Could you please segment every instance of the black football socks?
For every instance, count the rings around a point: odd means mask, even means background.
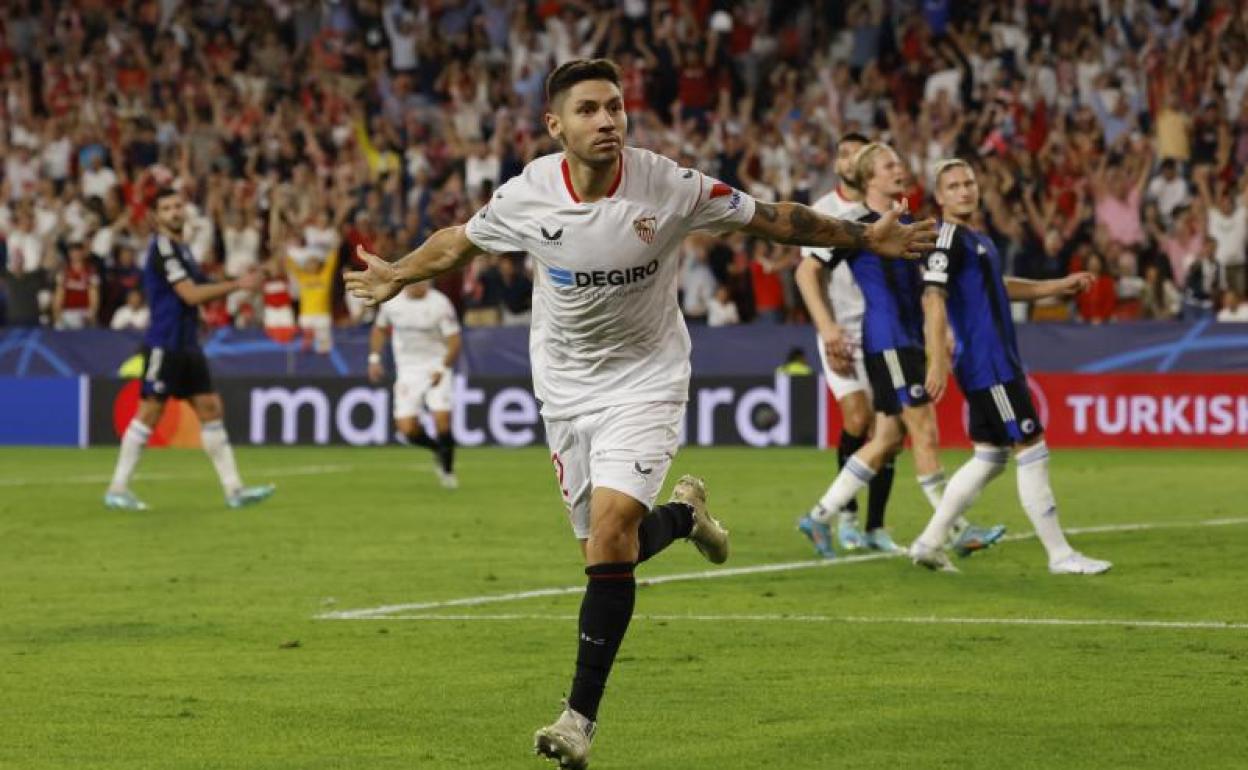
[[[693,528],[693,510],[690,505],[678,502],[671,502],[656,507],[642,519],[639,529],[639,550],[638,563],[644,562],[668,547],[674,540],[688,537]]]
[[[576,669],[568,702],[570,708],[592,721],[596,721],[598,710],[612,666],[633,614],[636,595],[636,584],[631,563],[604,563],[590,566],[585,569],[588,580],[579,615],[579,641]]]
[[[884,526],[885,512],[892,487],[895,473],[895,460],[889,459],[881,468],[869,483],[868,514],[866,530],[870,531]]]
[[[408,443],[414,446],[421,447],[431,450],[436,450],[436,444],[432,438],[422,431],[412,433],[404,434]]]
[[[436,446],[432,446],[444,472],[448,474],[453,472],[455,441],[452,433],[448,432],[443,434],[438,434]]]

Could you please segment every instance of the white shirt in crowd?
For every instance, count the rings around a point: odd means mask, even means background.
[[[34,232],[13,230],[7,233],[6,240],[7,250],[10,260],[20,259],[26,272],[38,269],[42,263],[44,248],[44,241]]]
[[[712,297],[707,307],[707,324],[710,328],[736,324],[740,323],[739,313],[734,301],[730,299],[721,301],[716,297]]]
[[[250,225],[245,225],[237,228],[230,226],[226,226],[223,231],[223,241],[225,253],[224,268],[227,275],[232,276],[239,276],[248,268],[259,264],[261,237],[258,229]]]
[[[1147,188],[1147,196],[1156,201],[1161,215],[1166,222],[1170,222],[1175,209],[1189,202],[1190,194],[1186,180],[1177,174],[1173,179],[1168,180],[1161,174],[1152,179]]]
[[[123,330],[127,329],[144,330],[148,327],[150,320],[150,312],[148,307],[144,305],[136,309],[128,305],[124,305],[115,311],[109,326],[114,330]]]
[[[1245,265],[1245,252],[1248,248],[1248,208],[1240,203],[1230,215],[1223,214],[1221,210],[1215,207],[1210,207],[1207,219],[1207,232],[1216,242],[1215,256],[1218,262],[1225,266]]]
[[[1221,310],[1217,315],[1216,320],[1223,323],[1248,323],[1248,302],[1241,301],[1234,309],[1228,307]]]
[[[118,177],[112,169],[106,166],[102,166],[98,170],[85,169],[81,175],[81,189],[83,196],[89,199],[93,197],[104,198],[118,183]]]
[[[335,250],[339,247],[340,239],[338,231],[332,227],[316,227],[312,225],[308,225],[303,228],[304,242],[310,253],[319,259],[326,260],[331,251]]]
[[[705,261],[689,254],[685,259],[680,278],[683,301],[683,309],[686,316],[697,318],[705,318],[708,313],[709,304],[713,300],[717,285],[713,272]]]
[[[632,147],[623,149],[620,173],[606,197],[593,203],[581,202],[574,192],[562,152],[532,160],[520,175],[509,180],[467,224],[466,236],[481,249],[494,253],[527,252],[536,260],[530,352],[535,391],[547,419],[565,419],[614,405],[648,402],[686,402],[688,396],[690,339],[676,300],[680,248],[687,233],[697,229],[727,230],[739,228],[752,219],[756,203],[749,196],[657,154]]]
[[[854,338],[860,338],[862,321],[865,310],[865,299],[854,278],[848,262],[842,261],[831,270],[827,286],[828,299],[838,324],[846,329]],[[837,187],[814,202],[812,206],[815,210],[838,218],[855,220],[867,214],[868,210],[862,203],[844,198]],[[801,256],[813,258],[826,263],[828,256],[828,250],[802,247]]]
[[[405,290],[382,305],[375,320],[377,327],[390,329],[396,369],[400,371],[425,371],[443,368],[447,348],[447,337],[459,333],[460,329],[455,310],[449,299],[438,290],[430,289],[423,298],[410,297]]]
[[[483,156],[479,156],[474,153],[465,159],[465,188],[469,195],[474,197],[479,194],[483,183],[488,182],[496,188],[501,174],[501,162],[499,156],[491,150]]]

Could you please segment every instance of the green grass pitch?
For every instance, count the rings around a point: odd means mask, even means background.
[[[0,769],[222,769],[543,768],[531,754],[531,731],[554,718],[570,680],[579,596],[569,594],[423,611],[493,620],[419,620],[388,616],[359,620],[315,619],[326,612],[579,585],[583,574],[545,451],[467,450],[459,453],[460,491],[440,490],[425,453],[403,448],[239,448],[245,478],[279,483],[278,496],[260,508],[227,511],[208,460],[196,451],[150,451],[134,487],[155,509],[142,515],[106,512],[99,502],[115,451],[0,449]],[[645,586],[603,707],[594,770],[782,768],[1245,768],[1248,761],[1248,592],[1245,581],[1248,522],[1207,523],[1247,515],[1248,476],[1242,452],[1054,451],[1054,484],[1068,528],[1164,523],[1169,527],[1076,534],[1076,546],[1117,566],[1098,578],[1050,577],[1038,542],[1023,538],[961,562],[961,575],[932,574],[891,559]],[[668,480],[686,471],[706,477],[714,511],[733,531],[731,567],[801,561],[811,554],[792,524],[830,480],[835,458],[812,450],[685,449]],[[902,459],[889,524],[903,543],[915,536],[928,516],[907,458]],[[983,495],[972,518],[1028,532],[1010,470]],[[709,570],[688,544],[678,543],[638,571],[645,577]],[[941,624],[927,618],[1125,620],[1125,625]],[[1224,627],[1150,626],[1143,621],[1220,622]],[[966,454],[947,452],[946,468],[954,469]]]

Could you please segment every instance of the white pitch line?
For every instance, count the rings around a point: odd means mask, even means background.
[[[579,594],[584,592],[584,585],[577,585],[427,602],[386,605],[370,608],[336,611],[317,615],[314,619],[329,620],[355,620],[388,617],[398,613],[513,602],[536,598]],[[754,565],[732,568],[663,575],[637,580],[639,587],[668,583],[707,580],[744,575],[762,574],[806,569],[834,567],[900,557],[905,554],[878,553],[825,560],[807,560]],[[1227,526],[1248,524],[1248,517],[1203,520],[1196,522],[1162,522],[1107,525],[1065,529],[1066,534],[1076,535],[1179,528]],[[1015,541],[1035,538],[1035,532],[1006,536],[1003,540]]]
[[[978,618],[923,616],[911,617],[881,617],[765,614],[680,615],[641,614],[632,616],[634,621],[670,622],[709,622],[866,624],[873,625],[903,624],[910,625],[994,625],[1019,626],[1096,627],[1128,627],[1133,628],[1225,630],[1239,631],[1248,630],[1248,623],[1243,623],[1208,620],[1175,621],[1136,619],[1056,618]],[[544,622],[574,622],[578,616],[569,614],[419,614],[379,616],[360,619],[379,621],[416,621],[469,622],[484,621],[507,622],[525,621]]]
[[[248,470],[251,477],[291,477],[353,472],[362,466],[346,464],[323,464],[319,465],[294,466],[262,470]],[[96,474],[66,478],[56,478],[34,479],[28,478],[0,479],[0,487],[41,486],[61,486],[67,484],[106,484],[112,479],[111,475]],[[176,481],[201,478],[203,473],[148,473],[138,472],[135,477],[136,483],[149,482]]]

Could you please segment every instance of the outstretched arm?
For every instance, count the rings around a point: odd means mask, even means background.
[[[1012,301],[1023,301],[1028,302],[1050,297],[1070,296],[1087,290],[1094,283],[1091,274],[1086,272],[1077,272],[1059,279],[1037,281],[1010,277],[1004,278],[1008,298]]]
[[[236,291],[255,291],[260,287],[261,281],[260,273],[254,269],[250,269],[238,278],[213,283],[197,284],[188,279],[179,280],[173,284],[174,291],[183,302],[189,305],[196,306],[226,297]]]
[[[418,248],[395,262],[388,262],[368,252],[361,247],[357,247],[357,256],[367,264],[365,271],[346,272],[345,277],[346,289],[355,296],[366,300],[370,306],[375,306],[395,296],[404,286],[431,278],[459,267],[483,252],[467,236],[463,224],[438,230]]]
[[[866,249],[885,257],[918,258],[925,251],[935,247],[936,226],[933,219],[907,225],[901,224],[899,218],[905,209],[896,209],[888,212],[869,225],[830,217],[802,204],[786,202],[772,204],[757,200],[753,219],[742,229],[745,233],[785,244],[827,248]]]

